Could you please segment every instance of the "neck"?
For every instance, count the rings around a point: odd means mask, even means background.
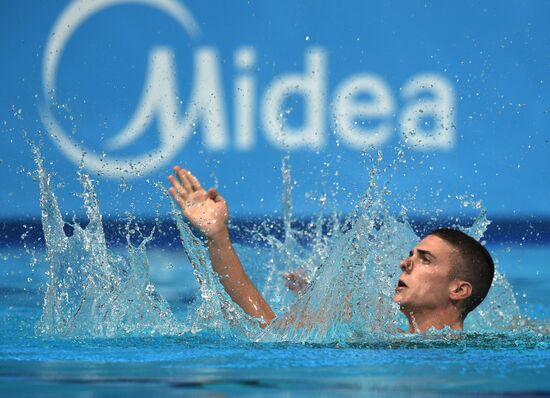
[[[447,309],[432,311],[415,311],[403,309],[402,311],[408,319],[409,325],[409,333],[425,333],[429,328],[441,329],[448,327],[454,330],[463,330],[463,320],[454,308],[449,308]]]

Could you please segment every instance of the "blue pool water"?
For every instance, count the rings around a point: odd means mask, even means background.
[[[399,261],[419,238],[408,222],[391,216],[379,190],[372,188],[361,202],[358,211],[345,225],[312,222],[307,228],[294,228],[286,211],[282,237],[265,225],[255,227],[237,250],[250,276],[280,315],[292,307],[298,319],[317,304],[332,321],[341,315],[343,296],[353,293],[349,319],[276,329],[277,320],[265,331],[233,305],[211,269],[203,247],[176,212],[171,222],[179,235],[178,241],[154,241],[158,234],[138,233],[137,244],[132,241],[140,223],[127,222],[120,232],[129,240],[121,246],[107,240],[98,200],[88,177],[80,176],[84,191],[82,196],[88,220],[86,228],[63,221],[50,178],[37,157],[40,179],[43,238],[24,233],[20,244],[11,243],[7,232],[0,254],[2,261],[0,284],[0,394],[7,396],[114,395],[121,394],[175,396],[408,396],[550,396],[550,292],[548,288],[550,247],[546,239],[488,240],[487,245],[495,257],[499,271],[487,300],[466,320],[464,333],[444,331],[412,335],[389,332],[404,321],[390,300],[397,279]],[[285,287],[280,272],[300,265],[316,280],[298,301]],[[483,210],[466,231],[479,238],[486,232],[488,223]],[[234,223],[234,232],[244,226]]]
[[[219,392],[231,396],[426,396],[550,396],[550,338],[548,332],[550,297],[548,286],[550,246],[498,243],[490,247],[516,293],[522,313],[546,325],[546,333],[530,331],[507,333],[467,334],[458,339],[447,336],[403,336],[388,340],[374,340],[348,345],[322,344],[256,343],[208,331],[171,336],[66,339],[59,337],[37,336],[34,329],[41,315],[48,267],[40,250],[36,253],[37,264],[31,270],[29,254],[21,246],[2,250],[2,275],[0,279],[0,394],[6,396],[21,395],[58,396],[62,394],[116,394],[130,391],[142,397],[154,393],[166,396],[219,396]],[[151,279],[168,302],[177,318],[184,320],[197,287],[190,266],[181,250],[158,248],[150,249]],[[237,246],[244,258],[262,258],[268,255],[251,246]],[[262,283],[260,266],[248,263],[248,267],[258,284]]]

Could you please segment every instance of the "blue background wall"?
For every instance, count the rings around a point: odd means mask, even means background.
[[[79,187],[75,176],[82,150],[84,169],[95,177],[102,210],[108,217],[121,217],[127,210],[146,217],[167,212],[167,203],[154,182],[164,181],[174,162],[188,167],[208,185],[217,185],[229,201],[234,215],[253,216],[279,211],[281,190],[280,158],[289,153],[294,181],[295,212],[302,215],[317,212],[323,193],[335,194],[338,208],[348,211],[368,184],[368,173],[374,151],[349,144],[335,123],[334,105],[342,86],[355,76],[369,74],[372,84],[349,100],[348,104],[362,104],[367,113],[354,119],[365,138],[380,139],[375,148],[383,150],[387,162],[395,156],[395,146],[404,148],[406,163],[400,165],[390,186],[394,196],[414,213],[426,211],[454,214],[461,210],[456,195],[472,195],[486,206],[490,217],[550,217],[550,29],[548,22],[550,3],[545,1],[503,2],[433,2],[427,1],[363,2],[291,2],[155,1],[47,2],[30,0],[23,2],[0,2],[0,128],[2,143],[0,151],[1,218],[38,216],[38,184],[32,177],[34,166],[25,134],[41,144],[49,169],[56,172],[57,191],[65,211],[80,211]],[[128,124],[147,92],[160,94],[155,103],[165,112],[171,99],[176,104],[177,120],[196,124],[172,130],[163,127],[153,111],[138,126],[135,138],[114,148],[109,140]],[[210,109],[195,119],[185,113],[209,96],[198,101],[194,95],[207,92],[196,87],[201,72],[193,65],[201,52],[214,57],[210,66],[215,73],[203,75],[202,84],[220,83]],[[310,120],[307,112],[312,102],[295,90],[279,106],[266,93],[281,80],[293,77],[304,86],[320,91]],[[313,133],[291,145],[271,137],[264,121],[269,113],[282,114],[281,123],[290,136],[302,134],[305,127],[313,126]],[[147,88],[148,64],[156,48],[173,57],[173,68]],[[447,88],[447,103],[430,87],[408,99],[406,92],[412,79],[428,74]],[[429,140],[443,139],[440,144],[428,148],[403,135],[407,114]],[[241,141],[244,129],[237,127],[236,107],[250,116],[253,141]],[[106,165],[120,159],[146,159],[132,167],[119,162],[123,180]],[[70,143],[62,149],[51,136],[53,119]],[[48,60],[59,59],[53,82],[54,92],[48,92]],[[308,58],[318,53],[324,62],[320,71],[308,71]],[[436,119],[420,101],[427,101],[443,110],[437,114],[448,118]],[[234,90],[243,77],[256,88],[248,93]],[[104,6],[80,21],[74,16],[93,5]],[[55,40],[65,34],[67,43],[49,53]],[[169,80],[174,78],[176,93],[162,91]],[[162,133],[168,142],[166,154],[155,152],[162,144]],[[373,85],[380,85],[384,99],[373,95]],[[237,101],[250,98],[252,106]],[[74,15],[61,20],[72,8]],[[95,155],[100,166],[91,163]]]

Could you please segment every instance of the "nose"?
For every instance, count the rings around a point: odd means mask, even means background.
[[[410,257],[408,258],[406,258],[401,261],[400,266],[401,270],[404,272],[410,273],[411,272],[413,267],[413,263]]]

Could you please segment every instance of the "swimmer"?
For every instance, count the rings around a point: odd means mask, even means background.
[[[431,328],[441,329],[447,327],[458,330],[462,330],[465,317],[484,300],[490,288],[494,274],[493,260],[487,250],[476,240],[460,231],[449,229],[438,229],[430,233],[411,250],[408,257],[401,261],[400,266],[402,273],[395,289],[394,300],[408,320],[410,333],[426,331]],[[251,316],[262,320],[260,326],[265,327],[276,317],[274,312],[246,274],[230,240],[228,229],[229,214],[226,200],[214,189],[204,190],[196,177],[182,167],[174,166],[174,174],[168,177],[171,184],[169,191],[189,222],[203,234],[214,271],[218,274],[222,284],[232,300]]]

